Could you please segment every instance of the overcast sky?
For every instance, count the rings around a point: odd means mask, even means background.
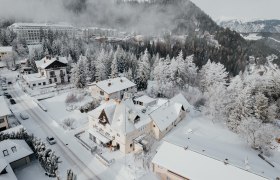
[[[226,18],[233,19],[250,20],[259,19],[280,19],[280,0],[190,0],[193,2],[209,15],[215,20],[222,18],[222,19]]]

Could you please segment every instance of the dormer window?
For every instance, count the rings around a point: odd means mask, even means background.
[[[140,121],[140,117],[137,115],[134,120],[134,123],[136,123]]]
[[[9,155],[7,148],[6,150],[3,150],[3,153],[4,157]]]
[[[11,149],[13,153],[14,151],[14,153],[18,151],[17,150],[15,146],[14,145]]]

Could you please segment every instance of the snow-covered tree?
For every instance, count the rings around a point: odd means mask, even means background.
[[[86,59],[81,57],[78,62],[72,69],[71,72],[72,70],[71,76],[71,80],[75,87],[80,88],[82,88],[86,86],[87,80],[86,82],[87,76],[87,70],[85,60]]]
[[[203,66],[199,72],[200,80],[200,86],[202,91],[204,92],[209,91],[210,88],[215,84],[219,84],[226,85],[226,81],[228,76],[228,72],[226,72],[225,66],[220,63],[211,62],[209,59],[208,62]]]
[[[258,93],[254,96],[255,101],[254,104],[254,114],[256,118],[262,120],[263,122],[267,122],[268,120],[268,98],[267,98],[260,92]]]
[[[111,78],[119,77],[118,76],[118,65],[117,58],[117,54],[115,51],[113,59],[111,66]]]
[[[95,66],[96,70],[96,78],[99,80],[103,80],[107,78],[107,76],[106,71],[107,71],[105,63],[107,58],[106,55],[106,53],[104,49],[102,49],[98,55],[97,58]]]
[[[142,54],[139,61],[138,70],[137,80],[138,88],[141,89],[145,89],[147,86],[147,81],[149,80],[150,76],[151,67],[150,65],[149,58],[149,54],[147,50],[147,48],[144,53],[145,54]]]

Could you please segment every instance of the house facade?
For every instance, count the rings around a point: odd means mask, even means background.
[[[126,99],[120,100],[109,99],[92,111],[88,112],[89,126],[89,138],[96,143],[103,146],[111,148],[115,150],[119,150],[124,153],[129,153],[133,151],[140,151],[146,149],[147,142],[145,142],[145,137],[151,135],[157,139],[160,139],[182,120],[186,115],[188,108],[172,99],[164,101],[165,103],[153,102],[151,106],[145,106],[137,104],[139,100],[134,101],[130,98]],[[145,100],[148,97],[144,97]]]
[[[11,113],[11,111],[10,111],[6,102],[3,96],[0,96],[0,131],[1,131],[5,130],[9,128],[8,119],[8,115],[12,114]]]
[[[42,60],[38,61],[36,61],[36,65],[38,70],[38,73],[22,75],[22,76],[26,83],[30,88],[39,87],[52,84],[62,84],[70,81],[66,70],[67,66],[67,61],[66,57],[58,57],[52,58],[49,56],[45,56]]]
[[[137,88],[135,83],[131,82],[131,81],[124,77],[118,77],[116,78],[110,79],[93,83],[89,85],[90,87],[89,86],[92,95],[94,98],[103,100],[108,99],[123,99],[125,93],[133,93],[137,92]]]

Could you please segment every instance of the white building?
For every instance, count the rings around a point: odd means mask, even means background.
[[[8,162],[4,159],[0,159],[0,179],[3,180],[1,179],[6,180],[17,180],[17,178],[11,167]]]
[[[160,139],[185,117],[188,107],[172,100],[158,101],[150,106],[143,106],[135,103],[130,99],[122,100],[124,101],[110,99],[106,101],[94,110],[88,113],[89,123],[89,138],[98,144],[117,149],[124,153],[128,153],[134,151],[145,150],[146,147],[145,136],[149,134],[154,136],[156,139]],[[149,99],[146,97],[136,99],[140,100],[143,99]],[[165,129],[160,129],[163,125]],[[166,118],[167,116],[171,118]]]
[[[12,114],[11,113],[11,111],[10,111],[8,106],[3,96],[0,96],[0,131],[1,131],[5,130],[9,128],[8,121],[8,115]]]
[[[99,99],[103,99],[101,100],[108,99],[121,99],[123,98],[125,93],[133,93],[137,92],[137,88],[135,83],[132,82],[125,77],[119,77],[111,79],[110,79],[93,83],[89,85],[90,87],[91,93],[94,98]]]
[[[59,24],[39,23],[15,23],[10,26],[9,25],[9,29],[13,30],[18,36],[26,40],[27,44],[36,44],[40,43],[41,31],[42,30],[45,32],[43,33],[47,33],[48,30],[53,30],[51,31],[62,33],[66,33],[70,35],[73,35],[75,31],[75,29],[73,26],[65,24]]]
[[[152,161],[152,167],[154,172],[163,180],[167,179],[178,180],[189,180],[193,179],[198,180],[203,180],[207,179],[212,180],[242,180],[240,179],[249,180],[269,180],[262,176],[233,165],[229,163],[215,159],[206,155],[201,154],[200,152],[196,152],[189,149],[185,147],[178,146],[174,144],[164,141],[162,145],[161,145]]]
[[[67,61],[66,57],[60,57],[52,58],[49,56],[45,56],[42,60],[38,61],[36,61],[35,60],[38,71],[38,73],[31,74],[27,74],[22,76],[26,83],[29,87],[35,87],[39,86],[40,87],[51,84],[55,83],[56,84],[62,84],[68,82],[68,75],[66,70],[67,66]]]

